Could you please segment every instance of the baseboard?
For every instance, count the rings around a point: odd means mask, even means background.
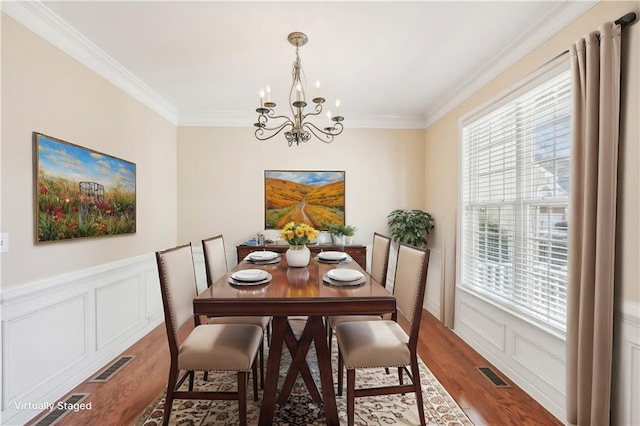
[[[163,319],[157,269],[153,254],[148,254],[10,288],[0,294],[2,305],[2,425],[23,424],[42,412],[39,408],[55,402],[160,324]]]

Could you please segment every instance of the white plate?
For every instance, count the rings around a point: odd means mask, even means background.
[[[266,278],[263,279],[258,281],[253,281],[249,282],[236,280],[231,277],[227,278],[229,283],[235,286],[249,287],[256,286],[260,286],[266,284],[268,285],[272,279],[272,275],[267,272],[266,274]]]
[[[343,281],[335,280],[328,276],[328,274],[325,274],[324,278],[323,276],[323,281],[328,284],[333,286],[342,287],[360,286],[362,284],[366,283],[366,279],[364,276],[361,278],[356,280],[350,281]]]
[[[363,277],[363,275],[360,271],[352,269],[341,268],[339,269],[333,269],[327,272],[327,275],[332,279],[339,281],[354,281],[359,279]]]
[[[339,260],[343,260],[347,258],[347,254],[343,252],[335,251],[325,251],[327,252],[322,252],[318,253],[318,257],[321,259],[326,260],[330,260],[334,261]]]
[[[234,280],[238,281],[249,282],[255,282],[260,281],[266,279],[268,275],[267,272],[261,269],[245,269],[234,272],[231,276]]]
[[[250,259],[256,261],[263,261],[275,259],[277,256],[278,258],[278,253],[271,251],[257,251],[249,253],[249,257]]]

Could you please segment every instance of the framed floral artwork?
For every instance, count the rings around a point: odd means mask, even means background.
[[[33,132],[34,168],[35,238],[36,243],[83,238],[136,233],[136,164],[49,136]]]
[[[306,223],[317,229],[325,229],[327,224],[345,225],[345,171],[310,171],[266,170],[264,174],[265,192],[265,229],[282,229],[285,224],[292,221]]]

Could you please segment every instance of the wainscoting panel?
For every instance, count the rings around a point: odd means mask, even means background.
[[[145,312],[140,295],[140,288],[143,284],[144,274],[139,273],[134,276],[96,288],[95,292],[96,308],[96,350],[99,350],[125,335],[137,326],[142,319]],[[117,310],[117,316],[112,314]]]
[[[454,331],[477,351],[560,420],[566,422],[566,344],[564,336],[551,330],[543,330],[530,324],[525,318],[508,312],[489,301],[477,296],[463,288],[456,288],[456,317]],[[640,305],[632,302],[616,301],[614,321],[614,350],[612,398],[612,425],[640,425],[640,406],[637,402],[640,398]],[[496,324],[503,324],[505,331],[505,344],[503,350],[497,340]]]
[[[542,331],[519,316],[513,315],[489,301],[481,298],[463,288],[456,288],[456,314],[454,330],[458,335],[509,378],[535,399],[554,415],[564,421],[565,417],[565,400],[566,380],[565,376],[566,356],[564,337],[550,332]]]
[[[0,294],[2,306],[2,373],[3,383],[1,419],[3,424],[23,424],[37,415],[46,404],[53,404],[66,393],[100,369],[157,326],[163,322],[162,308],[156,261],[152,253],[35,282],[12,287]]]
[[[614,361],[612,394],[612,425],[640,425],[640,383],[640,304],[621,300],[616,306],[616,311],[614,319]]]
[[[524,336],[514,330],[512,334],[513,342],[512,357],[515,362],[519,363],[521,367],[529,372],[530,380],[534,381],[541,380],[548,386],[556,390],[556,397],[563,397],[566,387],[566,364],[564,360],[567,356],[563,353],[553,353],[554,347],[562,346],[562,351],[566,350],[565,345],[559,344],[544,336]],[[545,366],[545,369],[539,369],[540,366]]]
[[[150,319],[153,320],[160,318],[161,322],[163,319],[163,310],[161,293],[159,287],[159,279],[157,267],[145,271],[145,316]]]
[[[30,390],[35,389],[52,380],[57,375],[75,365],[87,354],[88,346],[86,338],[86,315],[87,301],[86,296],[77,296],[72,298],[46,306],[41,306],[35,311],[4,321],[3,363],[10,367],[5,369],[4,396],[13,401],[28,394]]]
[[[506,344],[506,326],[504,322],[499,322],[496,318],[485,314],[486,310],[478,309],[472,304],[462,300],[456,309],[456,323],[459,322],[474,330],[483,341],[493,346],[494,349],[504,353]]]

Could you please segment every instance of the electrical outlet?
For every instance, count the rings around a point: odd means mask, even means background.
[[[9,237],[8,233],[0,233],[0,253],[8,252],[9,250]]]

